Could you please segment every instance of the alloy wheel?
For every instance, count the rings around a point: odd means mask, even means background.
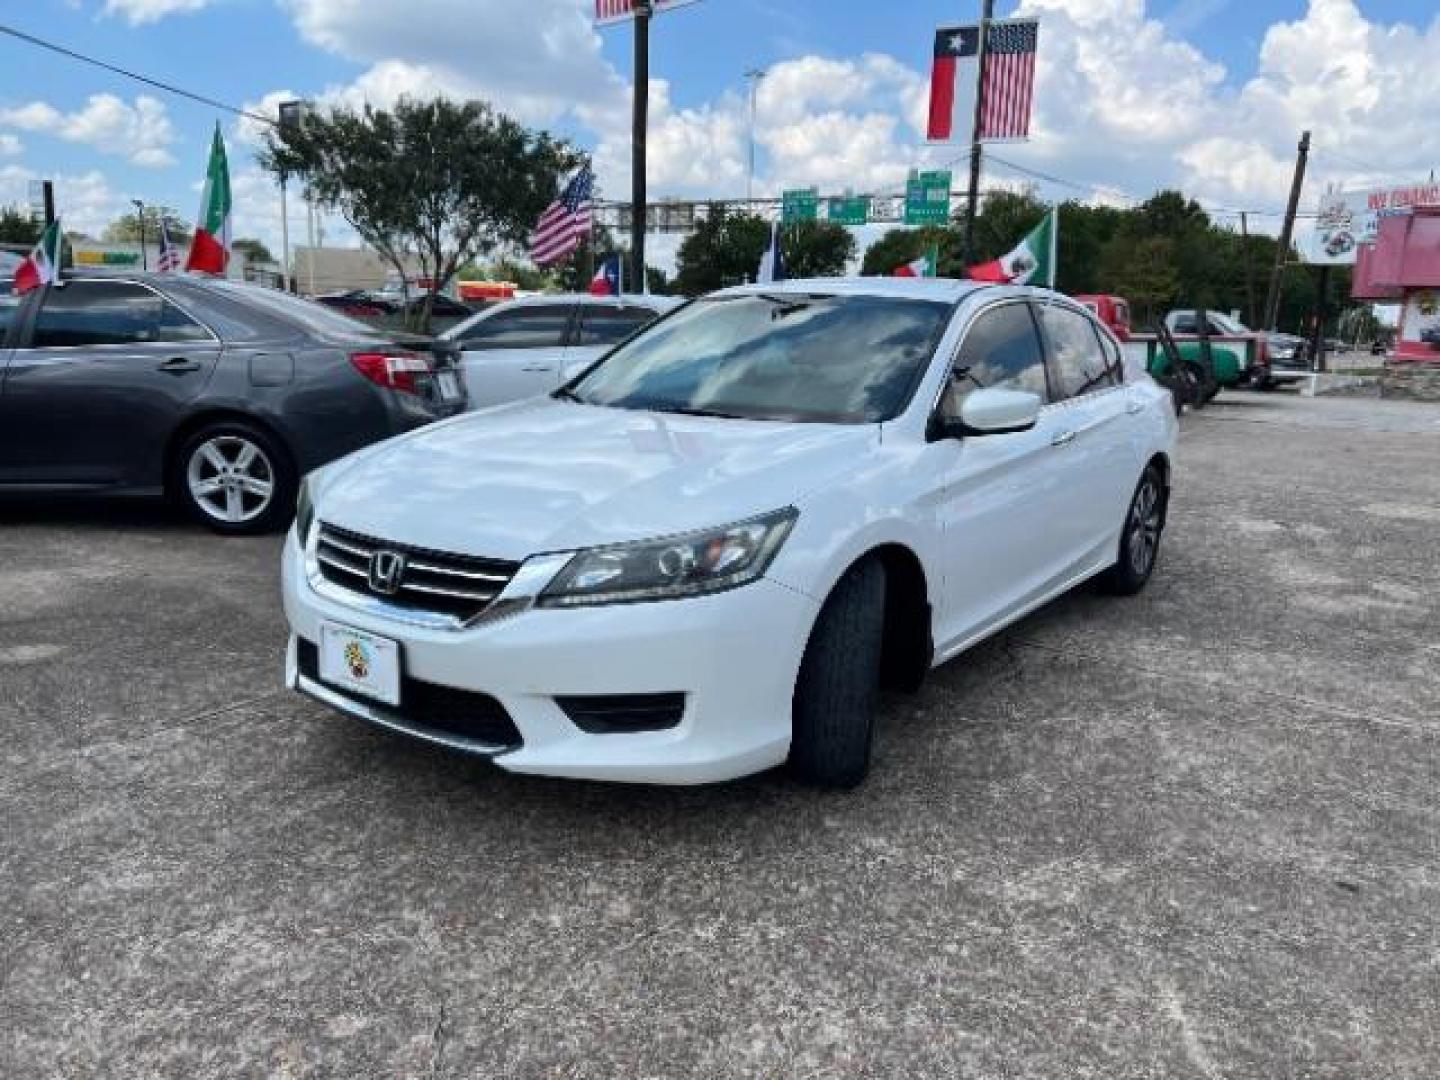
[[[230,524],[242,524],[255,520],[269,508],[274,496],[276,476],[273,464],[262,448],[243,435],[225,434],[216,436],[200,444],[191,455],[187,465],[187,485],[193,501],[208,517]]]
[[[1136,495],[1130,514],[1128,544],[1131,567],[1137,576],[1144,577],[1150,572],[1157,554],[1161,530],[1161,500],[1158,485],[1153,477],[1147,477]]]

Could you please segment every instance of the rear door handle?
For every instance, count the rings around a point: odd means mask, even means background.
[[[557,369],[552,366],[539,365],[535,366],[526,366],[521,368],[521,372],[537,373],[541,372],[546,373],[552,373]]]
[[[164,361],[158,366],[158,370],[168,374],[181,374],[190,373],[200,370],[200,364],[185,357],[173,357]]]
[[[1132,399],[1127,402],[1126,410],[1127,414],[1133,415],[1141,413],[1144,407],[1142,403],[1136,400]]]
[[[1061,432],[1052,437],[1051,446],[1058,447],[1066,445],[1074,441],[1077,433],[1072,430]]]

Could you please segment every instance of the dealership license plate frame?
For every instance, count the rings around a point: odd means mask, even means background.
[[[330,685],[394,707],[401,704],[401,646],[396,641],[342,624],[322,621],[320,629],[319,672],[321,681]],[[358,651],[358,658],[363,660],[364,676],[359,675],[348,651],[353,644]]]

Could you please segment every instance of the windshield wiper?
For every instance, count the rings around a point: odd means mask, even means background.
[[[565,400],[583,404],[589,403],[574,391],[568,387],[561,387],[552,393],[551,397],[558,400]]]
[[[648,411],[671,413],[681,415],[712,418],[733,419],[747,419],[747,417],[737,414],[714,410],[674,405],[657,405],[648,407]]]

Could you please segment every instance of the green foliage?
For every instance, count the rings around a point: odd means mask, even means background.
[[[160,226],[162,219],[172,244],[180,246],[188,244],[192,237],[192,228],[173,208],[166,206],[148,206],[144,207],[143,239],[150,244],[159,244]],[[102,241],[113,243],[122,242],[140,242],[142,238],[141,218],[137,212],[123,214],[104,228]]]
[[[891,276],[895,270],[924,256],[932,246],[939,249],[938,275],[942,277],[960,277],[964,269],[961,251],[961,234],[958,229],[936,226],[911,229],[891,229],[867,250],[862,264],[861,273],[867,276]]]
[[[252,264],[259,264],[274,263],[276,260],[266,245],[258,239],[248,238],[239,238],[232,242],[232,250],[241,254]]]
[[[14,206],[6,206],[0,209],[0,242],[23,245],[33,245],[37,243],[43,231],[43,224],[22,207]]]
[[[770,239],[771,224],[758,215],[730,212],[718,206],[697,223],[696,231],[686,238],[679,249],[674,290],[682,295],[693,296],[753,280]],[[832,222],[808,221],[781,226],[780,243],[789,277],[835,276],[844,273],[857,248],[852,234],[843,226]]]
[[[401,99],[392,110],[335,108],[326,113],[308,113],[293,130],[269,132],[259,159],[263,168],[278,176],[299,176],[309,198],[340,213],[362,238],[406,277],[406,256],[412,256],[436,293],[448,285],[461,265],[504,244],[523,245],[545,207],[557,197],[563,176],[583,163],[585,157],[563,141],[525,127],[480,101],[457,103],[441,98],[428,101]],[[422,317],[428,323],[428,302]]]

